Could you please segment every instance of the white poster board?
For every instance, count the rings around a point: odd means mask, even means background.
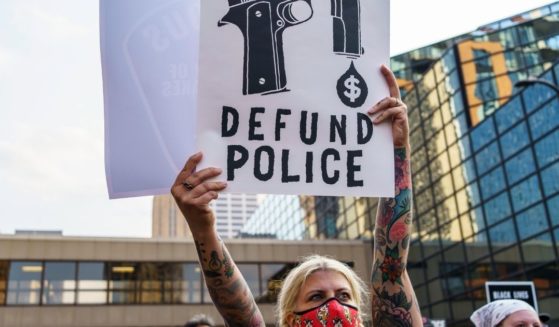
[[[196,123],[196,101],[198,58],[199,16],[199,0],[100,0],[100,28],[105,110],[105,164],[109,198],[115,198],[168,193],[171,185],[187,157],[194,152]]]
[[[389,62],[389,0],[336,0],[332,1],[290,0],[214,0],[201,2],[198,110],[198,149],[204,152],[203,166],[221,167],[224,171],[221,178],[228,180],[228,192],[365,196],[394,196],[393,148],[389,123],[373,126],[365,112],[379,100],[389,95],[387,86],[379,71],[380,65]]]

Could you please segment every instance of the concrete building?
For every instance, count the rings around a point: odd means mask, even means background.
[[[176,204],[173,198],[169,194],[164,196],[156,196],[153,198],[152,217],[152,237],[157,238],[176,238],[192,239],[192,235],[182,214]]]
[[[208,295],[197,262],[197,252],[192,241],[176,239],[152,239],[82,238],[54,236],[4,236],[0,237],[0,327],[40,327],[44,326],[71,327],[148,327],[160,327],[181,326],[196,313],[204,313],[214,317],[218,324],[223,324]],[[300,257],[317,253],[331,256],[349,264],[363,279],[368,280],[371,258],[371,246],[360,241],[303,241],[295,243],[289,241],[267,240],[229,240],[226,244],[239,268],[243,273],[268,325],[275,325],[274,305],[282,279]]]

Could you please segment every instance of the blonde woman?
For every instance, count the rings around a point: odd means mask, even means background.
[[[422,326],[421,315],[406,268],[409,247],[411,220],[411,187],[409,131],[406,105],[401,100],[396,78],[386,66],[382,66],[381,70],[391,94],[369,110],[369,115],[376,115],[373,123],[391,122],[394,142],[395,164],[395,197],[380,201],[376,219],[375,246],[371,284],[371,317],[374,326]],[[227,186],[225,182],[209,180],[220,175],[222,170],[215,168],[207,168],[196,172],[196,167],[202,158],[202,153],[197,153],[190,158],[172,186],[171,191],[192,232],[208,290],[216,307],[222,316],[227,326],[265,326],[264,321],[244,279],[215,230],[215,216],[208,204]],[[362,326],[364,313],[362,306],[364,297],[364,283],[346,266],[329,258],[314,256],[303,262],[286,276],[278,301],[278,323],[279,327],[310,326]]]

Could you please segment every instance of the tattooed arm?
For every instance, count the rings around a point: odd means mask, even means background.
[[[406,270],[410,239],[412,195],[412,188],[410,168],[410,156],[409,131],[406,105],[400,99],[400,93],[394,76],[388,68],[384,66],[380,69],[389,86],[390,96],[379,102],[370,110],[370,114],[379,114],[374,121],[375,125],[387,120],[392,122],[392,132],[394,141],[395,171],[395,198],[380,198],[377,214],[375,229],[375,245],[372,272],[372,314],[373,326],[422,326],[421,316],[410,279]]]
[[[231,258],[223,242],[218,236],[215,227],[215,216],[209,205],[210,201],[218,197],[218,192],[226,188],[226,183],[222,182],[206,181],[221,174],[221,170],[216,168],[207,168],[195,173],[195,168],[202,158],[202,153],[197,153],[188,160],[184,168],[179,174],[171,190],[173,196],[186,219],[194,238],[201,268],[204,274],[204,278],[211,297],[216,307],[225,321],[226,326],[237,327],[256,327],[265,326],[264,321],[244,278]]]

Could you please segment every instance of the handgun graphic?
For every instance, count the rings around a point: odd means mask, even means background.
[[[333,18],[333,49],[334,53],[352,58],[358,58],[365,52],[361,45],[361,31],[360,27],[361,15],[360,0],[331,0],[331,14]]]
[[[235,25],[243,32],[244,39],[243,94],[264,94],[285,91],[287,82],[284,63],[283,32],[288,28],[308,21],[313,15],[311,0],[228,0],[229,10],[223,18],[218,22],[218,26],[229,24]]]

